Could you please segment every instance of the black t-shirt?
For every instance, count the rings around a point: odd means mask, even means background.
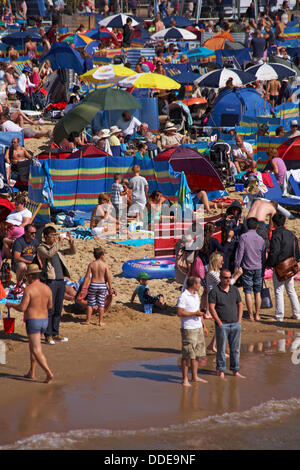
[[[21,254],[22,258],[23,258],[32,262],[36,256],[37,248],[38,247],[40,243],[39,242],[36,238],[27,242],[25,238],[25,234],[14,241],[12,248],[12,258],[15,263],[14,257],[14,253],[17,252]]]
[[[215,309],[221,321],[225,324],[232,323],[236,323],[238,320],[238,310],[237,303],[242,302],[241,297],[238,288],[234,286],[230,286],[229,290],[230,291],[226,292],[222,289],[221,284],[219,284],[209,292],[209,303],[215,304]]]
[[[258,58],[264,57],[263,56],[266,45],[266,42],[264,38],[262,37],[258,37],[260,38],[253,38],[251,42],[251,46],[253,49],[253,57]]]
[[[130,38],[132,31],[128,25],[129,24],[125,24],[123,27],[123,42],[127,44],[130,44]]]

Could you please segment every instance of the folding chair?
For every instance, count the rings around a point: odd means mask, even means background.
[[[33,223],[33,222],[39,211],[43,203],[37,203],[33,201],[29,200],[28,200],[25,205],[28,210],[32,213],[32,216],[29,223]]]

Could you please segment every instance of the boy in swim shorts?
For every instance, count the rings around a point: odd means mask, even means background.
[[[150,291],[148,284],[148,280],[152,278],[145,272],[140,272],[137,277],[139,284],[133,293],[131,297],[131,303],[133,303],[137,294],[142,305],[147,304],[151,304],[163,310],[166,306],[164,302],[164,295],[160,294],[156,296],[151,296]]]
[[[99,311],[99,327],[104,325],[103,321],[105,300],[107,293],[116,295],[116,291],[112,287],[111,275],[109,267],[104,261],[104,253],[103,248],[99,247],[94,249],[94,254],[95,260],[89,264],[85,277],[79,298],[79,300],[85,295],[87,289],[87,302],[88,306],[87,311],[87,318],[83,325],[88,325],[90,322],[92,314],[94,308],[97,307]]]

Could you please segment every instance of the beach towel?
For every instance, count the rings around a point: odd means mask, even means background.
[[[154,239],[149,238],[147,239],[137,239],[118,241],[111,241],[108,243],[113,243],[121,245],[132,246],[138,247],[144,245],[153,245],[154,243]]]
[[[269,173],[262,173],[262,176],[263,182],[266,186],[271,188],[275,186],[274,185],[271,178]]]

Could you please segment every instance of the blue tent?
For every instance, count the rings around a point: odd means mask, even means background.
[[[225,90],[221,92],[215,101],[213,107],[208,123],[208,126],[217,127],[231,127],[238,125],[243,115],[252,116],[257,116],[270,115],[271,111],[271,107],[268,102],[266,102],[256,90],[251,88],[235,88],[232,90]]]

